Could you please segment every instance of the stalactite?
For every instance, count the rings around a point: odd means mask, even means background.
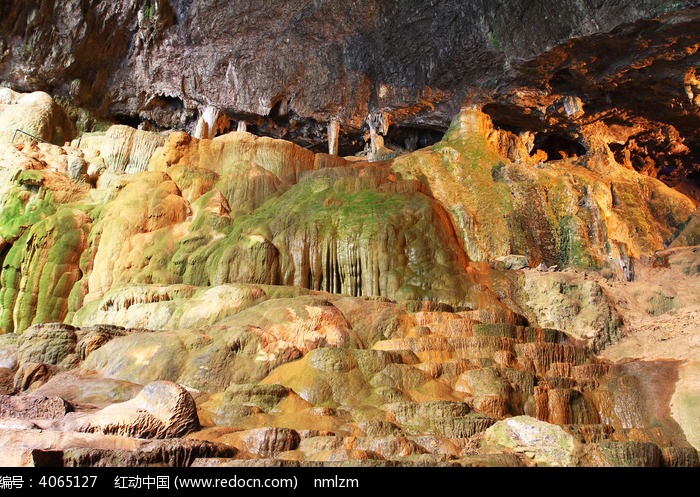
[[[328,126],[327,132],[328,138],[328,153],[331,155],[338,155],[338,141],[339,137],[340,125],[339,121],[335,117],[329,121]]]
[[[193,136],[199,139],[210,139],[215,136],[217,129],[217,124],[220,114],[219,109],[213,106],[207,106],[201,114],[197,121]]]

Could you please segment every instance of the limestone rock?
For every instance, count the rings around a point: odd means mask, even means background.
[[[210,325],[223,320],[251,306],[266,300],[268,296],[263,286],[239,284],[218,285],[213,287],[199,288],[189,285],[132,285],[118,286],[107,292],[102,298],[85,304],[72,318],[72,324],[79,326],[86,326],[99,324],[135,328],[144,328],[154,330],[192,328],[204,325]]]
[[[304,172],[314,169],[314,154],[290,142],[259,137],[249,133],[236,132],[223,135],[212,140],[198,140],[184,133],[171,133],[165,146],[155,154],[149,165],[149,169],[167,172],[173,167],[181,166],[191,169],[203,169],[212,171],[225,181],[219,182],[220,189],[230,204],[238,209],[238,204],[250,202],[249,207],[254,209],[265,201],[267,196],[274,193],[280,187],[284,189],[298,182]],[[243,188],[257,184],[260,188],[252,189],[247,193],[236,190],[236,185],[232,184],[227,188],[222,186],[237,176]],[[266,192],[265,183],[257,183],[255,179],[265,177],[258,174],[267,171],[271,182]]]
[[[240,425],[243,418],[263,412],[268,412],[272,410],[290,394],[290,390],[282,385],[272,384],[233,384],[221,394],[216,394],[209,398],[207,402],[199,406],[200,409],[206,411],[215,425]]]
[[[571,466],[576,464],[575,445],[573,437],[560,427],[543,422],[527,416],[518,416],[500,421],[485,431],[482,445],[487,447],[504,448],[526,455],[538,465],[547,466]]]
[[[700,245],[700,208],[693,213],[693,215],[681,232],[669,246],[670,248]]]
[[[22,133],[18,133],[14,136],[17,129],[34,136],[41,140],[60,145],[74,137],[76,131],[75,127],[61,107],[56,104],[49,94],[40,91],[24,94],[15,92],[9,88],[0,88],[0,141],[9,143],[14,137],[17,142],[27,142],[32,140],[32,136]]]
[[[2,450],[0,454],[0,460],[4,466],[30,466],[34,465],[31,453],[35,450],[58,450],[71,447],[116,448],[137,449],[140,444],[137,440],[110,435],[102,435],[87,433],[80,433],[22,428],[18,429],[4,429],[0,431],[0,446]]]
[[[649,1],[631,8],[626,2],[584,3],[577,1],[531,3],[518,1],[505,11],[490,3],[419,5],[408,15],[398,2],[361,1],[358,5],[334,6],[276,1],[244,11],[232,5],[194,5],[187,9],[161,2],[136,7],[127,2],[95,4],[89,13],[74,9],[71,4],[43,6],[13,2],[5,6],[2,44],[7,53],[0,70],[1,78],[13,85],[27,88],[47,80],[74,104],[117,117],[141,120],[167,128],[188,126],[203,118],[215,129],[229,121],[224,114],[252,116],[258,126],[277,136],[285,134],[309,146],[326,141],[326,123],[335,117],[356,136],[367,114],[383,108],[399,126],[445,126],[464,101],[466,89],[487,86],[498,77],[499,83],[492,112],[508,126],[537,133],[555,121],[565,128],[590,116],[593,108],[612,123],[639,121],[650,113],[639,102],[639,82],[650,81],[644,92],[664,121],[683,129],[684,120],[691,119],[697,92],[694,54],[684,33],[694,29],[693,2]],[[425,67],[423,57],[409,48],[422,46],[437,66]],[[331,26],[337,34],[332,40],[318,40],[308,33],[323,33]],[[221,55],[221,63],[209,65],[192,62],[206,60],[211,50]],[[675,55],[670,73],[662,62],[667,49]],[[289,21],[310,28],[297,32],[289,29]],[[614,88],[614,98],[606,98],[600,87]],[[291,124],[281,128],[274,119],[285,116]],[[464,18],[486,20],[465,28]],[[547,27],[538,26],[538,20],[547,18]],[[414,19],[431,19],[435,21],[416,24]],[[680,103],[675,106],[661,105],[674,99]],[[469,103],[487,97],[471,96]],[[582,114],[578,99],[586,103]],[[634,58],[625,50],[634,47]],[[548,87],[550,92],[530,90]]]
[[[18,344],[18,362],[23,363],[31,362],[58,365],[75,353],[77,342],[76,328],[60,323],[51,323],[49,324],[37,324],[27,329],[20,337]]]
[[[310,459],[316,458],[315,454],[323,454],[329,459],[343,453],[355,453],[372,455],[374,459],[399,460],[413,456],[424,454],[426,450],[411,439],[400,436],[376,437],[347,437],[320,436],[302,439],[298,449]]]
[[[225,439],[245,453],[264,458],[274,457],[283,452],[296,449],[299,445],[300,439],[299,434],[294,430],[286,428],[258,428],[234,433],[231,437]]]
[[[39,427],[33,422],[27,419],[9,418],[7,419],[0,419],[0,429],[7,430],[33,430]]]
[[[57,368],[49,364],[30,362],[23,362],[17,369],[14,375],[14,390],[21,391],[28,390],[33,387],[45,383],[55,373]]]
[[[652,442],[627,441],[623,442],[606,440],[599,443],[599,449],[602,455],[608,465],[615,467],[656,467],[660,466],[662,455],[660,448]]]
[[[15,373],[12,369],[4,368],[0,368],[0,395],[11,395],[16,393],[16,389],[14,379]]]
[[[489,138],[493,125],[490,117],[475,110],[465,109],[456,117],[442,140],[431,149],[425,149],[401,156],[393,161],[391,168],[405,179],[419,179],[446,209],[457,230],[467,256],[472,260],[491,260],[514,253],[526,255],[533,268],[539,264],[591,268],[608,265],[613,269],[630,257],[637,258],[663,248],[686,223],[695,209],[694,202],[656,180],[616,166],[611,155],[589,153],[580,161],[588,166],[583,170],[572,161],[560,160],[547,168],[527,168],[505,161]],[[588,185],[585,189],[567,181],[566,170]],[[640,225],[645,226],[645,235],[638,238],[628,236]],[[667,221],[671,218],[684,219],[669,231]],[[466,158],[474,158],[477,165],[466,167],[473,162]],[[638,183],[628,181],[632,177],[639,178]],[[630,214],[644,212],[643,218]],[[493,216],[493,212],[503,212],[503,216]],[[608,245],[594,240],[609,240]],[[606,179],[596,175],[599,170]]]
[[[0,462],[5,466],[141,466],[145,465],[160,466],[188,466],[195,458],[222,457],[231,457],[236,454],[233,448],[204,441],[184,439],[146,440],[106,434],[66,432],[49,430],[29,429],[7,429],[0,430]]]
[[[263,302],[240,313],[231,319],[239,323],[257,327],[262,340],[270,344],[264,348],[271,353],[285,345],[294,347],[303,353],[323,347],[347,347],[352,341],[352,335],[347,322],[340,310],[326,300],[313,297],[300,297],[293,299],[276,299],[272,301]]]
[[[312,455],[309,460],[313,462],[322,462],[324,466],[331,466],[335,463],[368,467],[379,466],[384,466],[384,461],[378,453],[365,450],[339,448],[318,452]]]
[[[528,267],[529,261],[527,256],[511,254],[507,255],[496,258],[496,262],[500,263],[499,265],[503,267],[503,269],[510,270],[515,270],[522,269]]]
[[[95,413],[76,417],[70,422],[75,424],[75,431],[110,434],[140,438],[171,438],[183,436],[199,427],[195,403],[191,395],[182,386],[166,381],[158,381],[147,384],[137,396],[126,402],[113,404]]]
[[[87,162],[92,166],[97,164],[111,172],[133,174],[145,171],[148,163],[156,149],[165,143],[166,138],[160,134],[139,130],[123,125],[113,125],[103,133],[99,132],[87,133],[80,137],[80,142],[75,141],[71,144],[81,150]]]
[[[665,447],[661,449],[662,453],[662,465],[666,467],[700,467],[700,455],[695,448],[686,446],[687,447]]]
[[[527,465],[522,461],[522,457],[516,454],[506,453],[500,454],[480,454],[464,456],[456,460],[461,466],[468,467],[522,467]]]
[[[77,331],[78,342],[76,346],[76,352],[83,361],[90,353],[99,348],[112,339],[119,336],[123,336],[128,333],[124,328],[102,324],[95,326],[88,326]]]
[[[233,402],[241,404],[252,404],[264,409],[269,410],[275,406],[289,394],[289,390],[281,385],[249,384],[239,384],[230,386],[226,391],[224,400],[228,402]]]
[[[411,431],[424,433],[424,432],[443,420],[451,418],[462,418],[468,415],[470,411],[469,407],[466,403],[445,401],[428,401],[426,402],[405,402],[390,404],[386,406],[387,410],[400,426]]]
[[[618,340],[622,333],[623,322],[612,298],[600,284],[592,279],[586,279],[583,275],[574,273],[541,273],[533,271],[526,271],[521,274],[515,296],[516,300],[531,319],[542,327],[566,330],[575,337],[585,340],[595,350],[600,350],[605,346]]]
[[[142,328],[154,330],[180,328],[179,324],[173,317],[176,313],[177,308],[188,303],[201,303],[200,299],[192,301],[197,288],[187,285],[131,285],[119,287],[109,291],[100,299],[86,304],[71,320],[76,324],[93,324],[117,326],[132,328]],[[99,339],[96,335],[91,340]]]
[[[0,368],[13,369],[17,367],[17,355],[19,336],[14,334],[6,334],[0,336]]]
[[[341,405],[352,406],[368,401],[373,395],[377,396],[375,400],[381,402],[383,386],[372,383],[372,377],[384,370],[403,362],[404,358],[399,354],[389,354],[378,351],[353,351],[346,348],[327,347],[313,350],[308,353],[300,360],[279,366],[265,378],[264,383],[279,383],[292,389],[304,399],[314,405],[335,406]],[[415,376],[419,378],[419,383],[424,383],[428,380],[422,372],[414,370]],[[415,387],[415,384],[398,386],[408,389]],[[388,387],[399,392],[398,388]],[[411,372],[407,371],[407,376],[411,376]],[[397,371],[399,377],[402,371]],[[400,382],[402,378],[395,378]]]
[[[113,202],[108,203],[106,211],[95,225],[91,233],[92,243],[90,249],[91,271],[83,276],[86,287],[85,294],[94,294],[91,298],[99,297],[116,283],[126,283],[132,281],[136,274],[152,272],[155,268],[149,268],[150,257],[142,251],[151,251],[159,257],[167,256],[167,244],[165,238],[170,236],[169,228],[182,221],[187,217],[187,206],[174,182],[162,173],[144,172],[130,177]],[[164,245],[158,246],[161,241]]]
[[[346,439],[344,446],[357,450],[365,450],[379,454],[383,458],[389,460],[395,460],[412,456],[420,455],[426,452],[424,448],[407,437],[397,436],[392,436],[388,437],[359,437]]]
[[[122,402],[130,400],[140,393],[143,387],[140,385],[120,380],[106,378],[92,372],[87,374],[79,369],[74,369],[69,371],[60,372],[54,375],[38,387],[34,386],[31,392],[32,395],[40,395],[50,397],[59,397],[74,405],[87,405],[101,408],[116,402]]]
[[[18,242],[12,245],[5,259],[5,269],[0,276],[3,304],[0,308],[0,327],[7,332],[15,331],[21,333],[32,324],[64,320],[68,310],[68,298],[73,285],[80,279],[79,257],[87,245],[87,234],[91,225],[90,219],[80,210],[69,208],[56,208],[51,201],[45,201],[25,211],[25,219],[16,219],[27,223],[31,226],[19,234]],[[15,199],[21,203],[22,194],[15,190]],[[1,211],[0,217],[9,212]]]
[[[110,377],[143,384],[158,379],[168,379],[210,392],[223,391],[230,383],[248,383],[262,379],[276,366],[298,358],[305,352],[323,346],[346,346],[352,343],[351,331],[341,312],[324,299],[313,297],[299,297],[295,299],[281,298],[262,303],[228,317],[205,331],[195,332],[186,331],[132,334],[114,339],[88,356],[82,367],[95,370]],[[145,363],[138,357],[149,357]],[[124,354],[125,349],[133,352]]]

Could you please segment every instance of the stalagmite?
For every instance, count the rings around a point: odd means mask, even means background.
[[[384,146],[384,140],[383,136],[388,132],[389,122],[388,116],[382,112],[371,112],[368,116],[366,120],[370,130],[370,150],[369,159],[370,161],[377,160],[377,156],[379,152]]]
[[[331,155],[338,155],[338,142],[340,127],[340,122],[334,118],[329,121],[328,128],[328,145],[329,149],[328,153]]]
[[[237,127],[236,131],[239,132],[246,132],[247,130],[247,125],[246,121],[242,120],[241,120],[237,122]]]

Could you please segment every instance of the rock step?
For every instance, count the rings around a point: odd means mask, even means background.
[[[47,450],[35,449],[31,451],[31,457],[34,467],[142,467],[146,466],[188,467],[197,459],[212,457],[233,457],[236,453],[235,448],[209,442],[189,439],[168,439],[149,441],[136,450],[75,447],[58,450]]]

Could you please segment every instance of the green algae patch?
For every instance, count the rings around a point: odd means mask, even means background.
[[[90,227],[90,221],[84,213],[75,209],[61,208],[55,213],[36,223],[22,235],[12,247],[5,258],[4,269],[0,278],[0,300],[2,307],[0,314],[0,327],[6,332],[15,332],[20,333],[31,324],[60,321],[65,318],[68,308],[68,298],[74,285],[80,277],[79,258],[87,243],[87,237]]]
[[[464,286],[459,277],[464,271],[464,260],[444,214],[432,199],[419,192],[415,182],[388,182],[386,166],[359,168],[360,176],[352,176],[352,170],[338,168],[309,174],[283,194],[268,201],[251,213],[233,218],[224,238],[194,235],[181,243],[177,258],[178,271],[183,272],[185,282],[204,281],[215,284],[237,281],[252,283],[290,285],[350,295],[387,295],[399,298],[422,298],[426,293],[434,298],[454,299],[455,289]],[[188,254],[183,243],[190,244],[194,250]],[[207,276],[206,281],[200,277],[203,271]]]
[[[12,333],[15,329],[13,318],[13,313],[22,276],[22,262],[25,256],[27,241],[30,233],[26,232],[12,245],[4,260],[2,273],[0,273],[0,329],[4,333]]]
[[[453,121],[443,139],[432,147],[401,156],[393,161],[392,170],[403,179],[420,180],[428,194],[440,202],[450,216],[466,255],[472,260],[491,260],[511,254],[527,255],[533,265],[544,264],[594,269],[617,264],[628,257],[636,258],[664,248],[681,232],[695,208],[691,200],[654,179],[620,167],[609,154],[590,153],[583,157],[558,160],[535,164],[521,158],[507,159],[498,139],[504,130],[495,130],[487,116],[475,110],[463,110]]]
[[[21,186],[15,186],[10,192],[0,213],[0,236],[6,241],[11,242],[17,238],[26,228],[52,214],[56,211],[56,207],[53,201],[53,196],[51,192],[46,192],[42,195],[36,195]]]
[[[428,192],[445,207],[458,231],[463,249],[471,260],[483,260],[492,255],[505,255],[510,252],[509,243],[513,235],[509,220],[514,214],[509,185],[504,179],[507,167],[503,165],[503,160],[484,138],[482,119],[478,113],[464,112],[454,119],[443,139],[431,148],[404,155],[394,160],[392,169],[404,179],[415,179],[424,184]],[[499,172],[494,179],[493,166],[499,166]]]

